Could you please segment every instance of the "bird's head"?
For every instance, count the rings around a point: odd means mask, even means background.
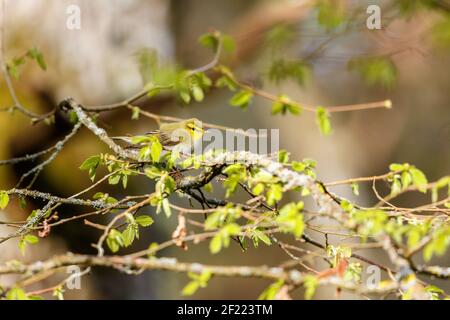
[[[189,134],[194,141],[195,141],[203,137],[204,133],[204,131],[203,126],[201,121],[195,118],[191,118],[191,119],[184,120],[183,124],[184,128]]]

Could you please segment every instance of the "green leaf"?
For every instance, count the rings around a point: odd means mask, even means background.
[[[318,107],[316,111],[316,121],[319,127],[321,133],[326,136],[330,134],[332,130],[331,127],[330,116],[328,112],[325,108],[321,107]]]
[[[198,85],[193,85],[192,88],[192,94],[195,100],[195,101],[199,102],[203,101],[204,97],[204,93],[202,88]]]
[[[348,66],[349,70],[357,72],[369,85],[379,85],[384,87],[389,88],[393,87],[397,79],[397,69],[395,64],[391,58],[387,57],[370,57],[368,58],[360,58],[354,59],[349,61]]]
[[[1,191],[0,194],[0,209],[2,210],[6,208],[9,202],[9,195],[5,192],[7,191]]]
[[[27,205],[27,201],[26,201],[25,197],[19,197],[19,205],[21,209],[26,209]]]
[[[151,141],[151,137],[144,135],[137,135],[139,136],[135,136],[131,137],[131,141],[130,139],[131,144],[133,144],[137,145],[146,143]]]
[[[239,234],[241,230],[239,225],[235,223],[230,223],[228,224],[221,229],[222,233],[228,236],[237,235]]]
[[[64,300],[64,289],[62,285],[57,287],[53,290],[52,296],[56,297],[59,300]]]
[[[158,139],[156,139],[152,142],[151,149],[151,157],[153,162],[158,162],[160,158],[163,148],[161,144]]]
[[[403,188],[407,188],[411,183],[412,182],[412,178],[411,174],[407,171],[403,171],[401,175],[401,183]]]
[[[287,163],[289,161],[289,157],[290,153],[285,150],[280,150],[278,153],[278,161],[281,163]]]
[[[137,217],[136,217],[135,221],[141,226],[143,227],[147,227],[153,224],[154,222],[154,221],[150,216],[146,215],[142,215]]]
[[[8,63],[7,68],[9,75],[10,73],[12,77],[17,80],[19,77],[19,67],[25,63],[25,58],[23,57],[18,57],[20,58],[15,58],[11,61],[13,62]]]
[[[351,185],[351,188],[354,195],[359,196],[359,185],[357,183],[353,182]]]
[[[155,75],[158,70],[158,58],[156,50],[152,49],[145,48],[140,50],[136,53],[136,56],[140,74],[145,85],[151,81],[154,82]]]
[[[94,181],[96,173],[96,169],[97,169],[101,162],[101,158],[100,155],[96,155],[90,157],[83,162],[79,168],[81,169],[79,170],[88,170],[90,179],[93,181]]]
[[[282,186],[278,184],[275,184],[271,185],[268,191],[266,196],[267,198],[267,204],[270,206],[274,205],[279,201],[282,199]]]
[[[27,245],[30,244],[34,244],[38,243],[39,239],[39,238],[33,235],[28,234],[28,235],[23,236],[19,241],[18,245],[22,255],[25,255],[25,250]]]
[[[252,193],[257,196],[263,193],[264,189],[264,184],[260,183],[259,183],[255,185],[252,190]]]
[[[160,177],[161,177],[162,173],[157,167],[153,166],[148,166],[150,167],[145,168],[144,173],[145,171],[146,176],[150,178],[150,179],[154,179]]]
[[[280,23],[271,28],[267,33],[266,37],[266,41],[268,45],[274,49],[279,49],[295,40],[296,33],[294,27],[290,24],[284,23]]]
[[[425,291],[429,293],[431,295],[431,299],[434,300],[439,300],[439,296],[440,294],[445,295],[445,292],[441,289],[440,288],[433,285],[427,285],[429,286],[425,287]]]
[[[303,207],[303,202],[298,203],[290,203],[284,206],[280,211],[278,216],[274,219],[279,226],[281,231],[287,233],[292,233],[298,239],[303,233],[304,229],[304,225],[303,216],[300,211]]]
[[[212,273],[212,272],[207,269],[206,269],[196,278],[199,282],[201,287],[203,288],[206,287],[213,274]]]
[[[221,39],[223,48],[225,52],[229,53],[233,53],[236,49],[236,45],[235,41],[231,36],[224,34],[222,34]]]
[[[215,254],[221,251],[222,247],[222,235],[219,233],[218,232],[211,240],[209,246],[210,252],[213,254]]]
[[[299,172],[303,172],[307,166],[304,163],[296,161],[292,161],[291,166],[292,164],[292,169],[295,171]]]
[[[36,61],[42,70],[46,70],[47,68],[47,66],[42,53],[36,48],[33,48],[29,50],[27,54],[28,56]]]
[[[8,291],[6,295],[6,299],[9,300],[29,300],[29,299],[25,291],[19,287],[14,287]]]
[[[122,237],[125,248],[126,247],[130,246],[133,243],[135,238],[137,234],[137,225],[133,223],[130,223],[127,227],[122,233]]]
[[[212,183],[210,182],[208,183],[203,187],[206,192],[213,192],[214,189]]]
[[[115,174],[111,176],[108,179],[108,183],[111,185],[115,185],[119,183],[121,178],[121,175],[119,174]]]
[[[303,86],[310,80],[312,72],[311,71],[311,65],[303,61],[287,61],[283,59],[276,59],[271,62],[270,68],[268,72],[268,76],[269,80],[277,84],[284,80],[291,79],[296,81],[299,86]],[[294,109],[300,106],[296,105],[291,111],[292,113],[297,114]],[[292,102],[292,105],[295,106],[295,103]],[[291,103],[287,103],[288,106]]]
[[[276,296],[280,290],[283,286],[284,285],[284,281],[282,280],[278,280],[278,281],[272,284],[263,291],[258,298],[258,300],[274,300]]]
[[[262,241],[267,245],[271,245],[271,241],[268,235],[259,230],[255,229],[254,231],[253,229],[253,236]]]
[[[71,110],[70,110],[68,114],[69,114],[69,122],[73,124],[79,123],[78,122],[78,117],[75,111]]]
[[[171,216],[171,211],[170,204],[167,198],[164,198],[162,201],[162,207],[165,214],[168,218]]]
[[[403,164],[394,163],[389,166],[390,171],[395,172],[405,170],[405,165]]]
[[[23,239],[25,239],[23,240],[30,244],[35,244],[39,242],[39,238],[36,236],[29,234],[27,235],[25,235]]]
[[[301,108],[299,104],[292,101],[290,99],[288,96],[282,95],[283,96],[279,96],[277,100],[275,100],[272,106],[272,114],[275,115],[280,113],[284,115],[288,112],[289,112],[295,115],[299,115],[301,111]]]
[[[309,275],[305,275],[303,285],[305,289],[305,299],[307,300],[311,300],[313,297],[315,293],[319,283],[319,281],[316,276],[311,275],[307,274]]]
[[[113,253],[117,252],[120,248],[120,247],[124,245],[124,241],[122,237],[122,235],[119,231],[115,229],[111,229],[106,240],[107,245],[109,248]]]
[[[449,49],[450,47],[450,18],[448,15],[444,15],[444,17],[436,22],[432,28],[431,33],[433,42],[437,47],[442,48]]]
[[[138,107],[132,107],[132,115],[131,119],[134,120],[138,120],[140,115],[140,108]]]
[[[350,202],[344,199],[341,202],[340,207],[345,211],[350,213],[354,208],[354,205]]]
[[[212,276],[212,273],[208,270],[204,270],[200,275],[191,272],[187,274],[193,281],[189,282],[184,288],[181,293],[186,296],[189,296],[195,293],[200,287],[202,288],[206,287],[208,283]]]
[[[93,168],[97,168],[97,167],[100,163],[101,159],[99,155],[95,155],[90,157],[83,162],[79,168],[82,170],[87,170]]]
[[[432,239],[425,247],[423,253],[424,259],[427,263],[434,255],[443,256],[447,249],[450,244],[450,225],[444,225],[435,232]]]
[[[420,192],[425,193],[426,193],[426,187],[428,183],[427,179],[424,173],[420,170],[416,168],[411,168],[409,171],[411,175],[413,184],[417,187]]]
[[[250,103],[253,96],[253,93],[247,90],[242,90],[238,92],[230,99],[230,104],[235,107],[239,107],[243,109],[246,109]]]
[[[200,287],[198,282],[196,281],[191,281],[183,288],[182,293],[183,296],[190,296],[194,294],[198,289]]]
[[[345,11],[343,5],[338,2],[340,1],[332,0],[320,0],[317,4],[317,20],[319,24],[328,30],[334,29],[340,26],[345,20]]]
[[[400,180],[398,178],[394,178],[394,179],[391,186],[391,195],[395,195],[402,191],[402,186]]]
[[[198,41],[201,45],[214,51],[216,51],[219,43],[219,38],[220,34],[217,32],[211,32],[213,33],[208,33],[204,34],[199,37]]]
[[[224,210],[221,210],[214,212],[211,214],[209,214],[205,222],[205,230],[212,230],[218,228],[222,223],[225,219],[226,215],[226,211],[225,213]]]

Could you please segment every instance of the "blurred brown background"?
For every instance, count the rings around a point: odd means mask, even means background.
[[[237,128],[280,128],[281,148],[289,150],[293,159],[312,158],[318,161],[319,178],[326,181],[385,173],[391,162],[411,162],[425,172],[430,181],[450,173],[450,51],[435,48],[428,39],[430,27],[439,13],[426,11],[404,18],[396,18],[390,9],[390,1],[379,1],[387,10],[382,12],[383,30],[371,31],[366,28],[366,1],[346,1],[346,10],[358,13],[354,21],[357,27],[339,36],[331,36],[316,24],[315,10],[304,5],[309,1],[237,1],[89,0],[7,0],[5,28],[7,60],[34,46],[43,51],[49,69],[44,73],[32,64],[25,66],[18,81],[13,81],[22,103],[42,114],[64,97],[71,96],[88,106],[124,100],[143,86],[134,55],[140,48],[155,48],[163,60],[175,62],[187,68],[199,66],[211,60],[211,53],[197,44],[198,36],[214,28],[234,35],[239,50],[232,63],[240,77],[273,93],[285,93],[301,102],[318,105],[337,105],[392,99],[394,108],[337,114],[332,115],[334,134],[325,138],[318,133],[313,115],[305,113],[301,116],[270,116],[270,104],[258,98],[245,112],[226,105],[231,93],[224,90],[213,90],[203,102],[182,106],[171,98],[141,104],[156,113],[187,118],[195,116],[204,121]],[[137,277],[123,275],[114,271],[97,269],[83,279],[84,292],[67,292],[69,298],[110,298],[141,299],[180,298],[179,292],[188,280],[187,276],[161,272],[148,272]],[[82,161],[89,156],[106,150],[86,129],[71,141],[53,164],[46,168],[33,188],[67,197],[88,186],[90,181],[85,173],[77,170]],[[270,57],[265,48],[265,36],[269,30],[282,22],[294,26],[295,40],[283,49],[289,57],[299,59],[309,54],[329,38],[335,38],[312,60],[313,74],[305,86],[300,86],[293,80],[274,85],[261,76],[267,68]],[[0,160],[38,151],[53,144],[71,129],[65,118],[57,117],[55,126],[48,126],[42,123],[33,126],[20,113],[10,114],[2,112],[0,116]],[[176,249],[164,252],[166,256],[175,256],[183,261],[200,261],[212,264],[261,264],[280,263],[289,258],[276,248],[250,249],[245,255],[235,243],[220,255],[210,255],[205,244],[190,247],[186,252]],[[52,229],[52,236],[39,243],[39,252],[28,253],[25,259],[30,261],[68,250],[75,252],[94,252],[90,245],[99,235],[79,222]],[[390,89],[369,86],[356,75],[347,70],[347,60],[353,56],[395,53],[392,57],[398,69],[398,83]],[[263,281],[243,279],[214,279],[208,289],[196,293],[195,298],[254,298],[269,284]],[[101,123],[111,134],[140,133],[156,126],[147,118],[131,121],[129,111],[118,111],[102,115]],[[131,250],[146,247],[150,242],[167,240],[176,225],[176,216],[168,220],[159,215],[155,225],[146,230],[147,234]],[[0,166],[0,189],[12,188],[28,166]],[[30,201],[28,209],[22,211],[16,203],[0,214],[1,220],[21,220],[42,203]],[[67,7],[76,3],[81,9],[81,30],[66,29]],[[0,262],[21,256],[15,242],[11,241],[1,246]],[[374,202],[369,186],[362,187],[359,203],[369,204]],[[0,82],[0,108],[11,104],[4,82]],[[139,192],[153,186],[138,180],[126,192]],[[428,200],[422,197],[404,198],[404,205],[413,206]],[[333,189],[343,196],[354,199],[348,187]],[[125,195],[120,187],[106,190],[117,197]],[[335,293],[323,291],[316,297],[333,298]],[[71,208],[72,212],[60,212],[64,216],[80,212],[78,208]],[[1,235],[8,232],[5,228],[0,228]],[[440,261],[448,264],[448,257]]]

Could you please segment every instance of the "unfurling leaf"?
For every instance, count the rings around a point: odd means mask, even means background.
[[[5,191],[1,191],[0,194],[0,209],[2,210],[6,208],[9,202],[9,196]]]
[[[29,50],[27,54],[30,58],[35,60],[43,71],[47,69],[47,66],[42,53],[36,48],[33,48]]]
[[[316,121],[319,127],[321,133],[326,136],[330,134],[332,130],[331,129],[330,115],[326,109],[322,107],[318,107],[316,111]]]
[[[253,93],[247,90],[242,90],[238,92],[230,99],[230,104],[235,107],[239,107],[243,109],[246,109],[250,103],[252,99],[253,95]]]
[[[371,57],[367,58],[360,58],[354,59],[349,61],[348,67],[351,71],[355,71],[370,85],[380,85],[389,88],[393,87],[397,79],[397,69],[395,64],[390,58],[386,57]]]

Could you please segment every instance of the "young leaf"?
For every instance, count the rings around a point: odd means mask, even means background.
[[[37,62],[41,69],[45,71],[47,68],[47,66],[42,53],[36,48],[33,48],[29,50],[27,54],[29,57],[33,59]]]
[[[168,219],[171,215],[171,211],[170,204],[167,198],[164,198],[162,201],[162,207],[164,212]]]
[[[246,109],[250,103],[253,96],[253,93],[247,90],[242,90],[238,92],[230,99],[230,104],[235,107],[239,107],[243,109]]]
[[[311,275],[306,275],[304,280],[303,285],[305,289],[305,299],[307,300],[311,300],[313,297],[317,288],[319,281],[315,276]]]
[[[123,240],[122,235],[119,231],[115,229],[111,229],[106,240],[106,242],[109,248],[113,253],[117,252],[120,248],[120,247],[124,245],[124,241]]]
[[[397,69],[395,64],[391,58],[387,57],[371,57],[367,58],[360,58],[354,59],[349,61],[348,65],[349,71],[355,71],[370,85],[380,85],[389,88],[393,87],[397,79]]]
[[[295,115],[299,115],[301,111],[301,109],[300,105],[290,100],[290,98],[284,95],[282,95],[275,101],[274,102],[272,106],[272,114],[275,115],[280,113],[284,115],[288,112],[289,112]]]
[[[191,281],[183,288],[182,293],[183,296],[190,296],[194,294],[198,289],[199,287],[199,283],[196,281]]]
[[[331,126],[330,117],[328,112],[325,108],[321,107],[318,107],[316,111],[316,121],[319,127],[321,133],[326,136],[330,134],[331,132]]]
[[[320,0],[317,4],[317,20],[320,25],[329,30],[336,28],[342,24],[345,20],[345,13],[344,9],[342,5],[339,1],[333,0]]]
[[[229,53],[233,53],[236,49],[236,44],[234,40],[231,36],[224,34],[222,34],[221,39],[223,48],[225,52]]]
[[[38,243],[39,239],[39,238],[33,235],[29,234],[27,235],[26,235],[20,239],[18,245],[20,250],[23,256],[25,254],[25,250],[27,245],[30,244],[34,244]]]
[[[9,195],[5,192],[7,191],[1,191],[0,194],[0,209],[2,210],[6,208],[9,202]]]
[[[132,107],[132,115],[131,119],[134,120],[138,120],[140,115],[140,108],[138,107]]]
[[[152,143],[150,152],[151,156],[153,162],[158,162],[160,158],[163,148],[161,144],[158,139],[155,139]]]
[[[252,193],[257,196],[261,194],[264,190],[264,185],[263,183],[259,183],[255,185],[252,190]]]
[[[424,173],[420,170],[416,168],[412,168],[408,171],[410,172],[413,184],[418,188],[420,192],[425,193],[426,193],[426,186],[428,183],[427,179]]]
[[[15,287],[11,289],[6,293],[6,299],[9,300],[29,300],[29,299],[25,291],[19,287]]]
[[[354,183],[351,184],[351,188],[354,195],[359,196],[359,186],[358,184],[354,182]]]
[[[140,226],[145,227],[152,225],[154,222],[154,221],[150,216],[146,215],[137,216],[135,220]]]
[[[88,170],[90,179],[93,181],[94,181],[96,173],[96,169],[97,169],[101,162],[101,158],[99,155],[95,155],[90,157],[83,162],[79,168],[81,169],[79,170]]]
[[[217,32],[210,32],[212,33],[207,33],[200,36],[198,40],[198,41],[201,45],[214,51],[216,51],[219,43],[219,38],[220,34]]]
[[[254,231],[253,229],[253,234],[254,238],[256,238],[262,241],[267,245],[271,245],[271,241],[269,237],[264,233],[262,231],[255,229]]]
[[[137,229],[137,225],[133,223],[130,223],[127,227],[122,233],[122,237],[125,248],[126,247],[130,246],[133,243],[138,231]]]
[[[267,193],[267,204],[271,206],[276,204],[276,203],[282,199],[282,186],[278,184],[275,184],[271,185]]]
[[[272,284],[263,291],[258,298],[258,300],[274,300],[276,296],[284,284],[284,281],[282,280],[278,280],[278,281]]]
[[[222,237],[220,233],[219,233],[215,235],[210,242],[209,248],[211,253],[214,254],[215,254],[221,251],[222,245]]]
[[[278,154],[278,161],[281,163],[287,163],[289,161],[289,157],[290,153],[285,150],[280,150]]]
[[[304,86],[308,81],[311,77],[311,65],[303,61],[287,61],[283,59],[276,59],[272,61],[270,68],[268,72],[268,76],[269,80],[274,82],[278,84],[283,80],[287,79],[291,79],[296,81],[299,86]]]

